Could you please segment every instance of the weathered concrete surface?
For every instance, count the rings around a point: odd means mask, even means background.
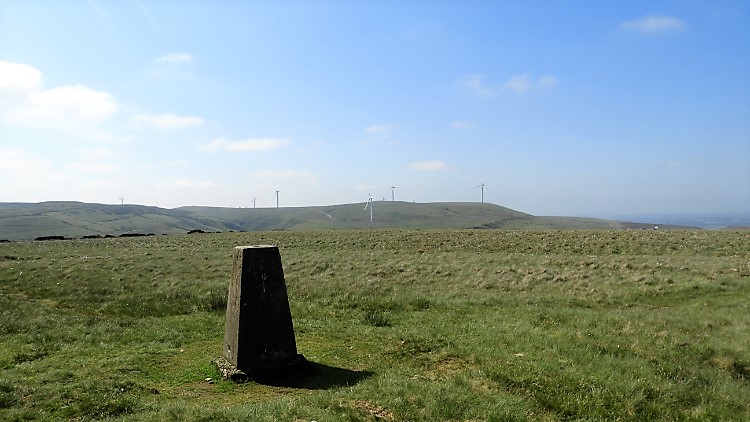
[[[239,246],[234,249],[233,271],[229,287],[227,307],[223,356],[230,365],[252,377],[253,375],[286,368],[304,362],[304,357],[297,354],[293,325],[279,249],[274,246]]]

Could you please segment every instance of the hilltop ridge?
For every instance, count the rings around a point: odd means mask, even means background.
[[[28,240],[43,236],[62,236],[67,238],[89,236],[117,235],[138,233],[175,234],[198,230],[208,232],[235,231],[306,230],[363,229],[375,228],[458,229],[630,229],[653,228],[652,224],[631,223],[590,218],[568,217],[539,217],[490,203],[443,202],[431,203],[417,203],[398,201],[380,201],[373,203],[373,221],[370,221],[370,212],[364,210],[364,203],[303,207],[261,208],[237,208],[190,206],[171,209],[131,204],[113,205],[67,201],[54,201],[37,203],[0,203],[0,239],[13,240]]]

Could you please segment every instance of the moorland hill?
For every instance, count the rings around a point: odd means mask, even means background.
[[[375,228],[384,229],[404,228],[421,229],[477,228],[482,229],[634,229],[653,228],[652,224],[631,223],[589,218],[535,216],[493,204],[449,202],[423,203],[380,201],[374,203],[373,222],[363,203],[305,207],[259,208],[183,207],[172,209],[130,204],[118,205],[58,201],[37,203],[0,203],[0,239],[13,240],[28,240],[44,236],[62,236],[66,238],[131,234],[178,234],[193,231],[217,232],[234,231],[365,229]]]

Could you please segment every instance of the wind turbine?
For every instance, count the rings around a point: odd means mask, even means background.
[[[275,191],[276,193],[276,208],[280,207],[279,206],[279,192],[281,191],[277,190]]]
[[[118,199],[122,200],[121,201],[121,205],[124,205],[124,197],[122,194]]]
[[[369,194],[369,198],[364,209],[364,211],[366,211],[369,205],[370,211],[370,220],[372,223],[373,219],[373,200],[371,194]]]
[[[483,205],[483,193],[484,187],[485,185],[483,179],[482,182],[476,187],[481,189],[481,202]]]
[[[393,184],[390,189],[392,194],[392,202],[396,201],[395,200],[395,187]]]
[[[256,207],[256,198],[254,195],[252,199],[253,205],[254,210]]]

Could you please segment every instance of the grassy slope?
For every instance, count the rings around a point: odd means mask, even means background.
[[[19,242],[0,245],[0,419],[87,420],[107,417],[137,420],[381,420],[743,420],[750,414],[750,311],[750,238],[742,231],[466,231],[338,230],[256,233],[235,233],[61,242]],[[312,377],[275,384],[205,382],[218,375],[209,362],[221,352],[226,288],[231,270],[231,249],[239,244],[277,244],[281,249],[299,351],[315,364]]]
[[[0,238],[9,240],[32,239],[38,236],[57,235],[68,237],[81,237],[87,235],[118,235],[124,233],[183,233],[192,229],[215,230],[225,229],[223,223],[204,218],[198,219],[179,211],[135,205],[125,205],[121,206],[70,202],[47,202],[36,204],[0,203]]]
[[[492,204],[462,203],[440,203],[374,202],[375,218],[371,223],[369,211],[363,211],[363,204],[348,204],[332,206],[269,209],[186,207],[173,210],[134,205],[107,205],[72,202],[46,202],[37,204],[0,203],[0,239],[15,240],[33,239],[39,236],[55,235],[69,237],[80,237],[88,235],[117,235],[125,233],[179,234],[190,230],[219,231],[251,231],[386,228],[477,228],[500,229],[598,229],[643,228],[649,225],[633,225],[596,219],[558,217],[537,217]]]
[[[179,209],[195,215],[209,216],[221,220],[238,222],[238,225],[247,230],[276,228],[287,229],[346,229],[369,228],[466,228],[496,223],[500,226],[503,222],[518,221],[530,226],[536,217],[492,204],[460,203],[429,203],[421,204],[402,202],[385,202],[374,202],[374,219],[371,223],[369,209],[364,211],[364,204],[347,204],[331,206],[269,209],[241,209],[198,207],[185,207]]]

